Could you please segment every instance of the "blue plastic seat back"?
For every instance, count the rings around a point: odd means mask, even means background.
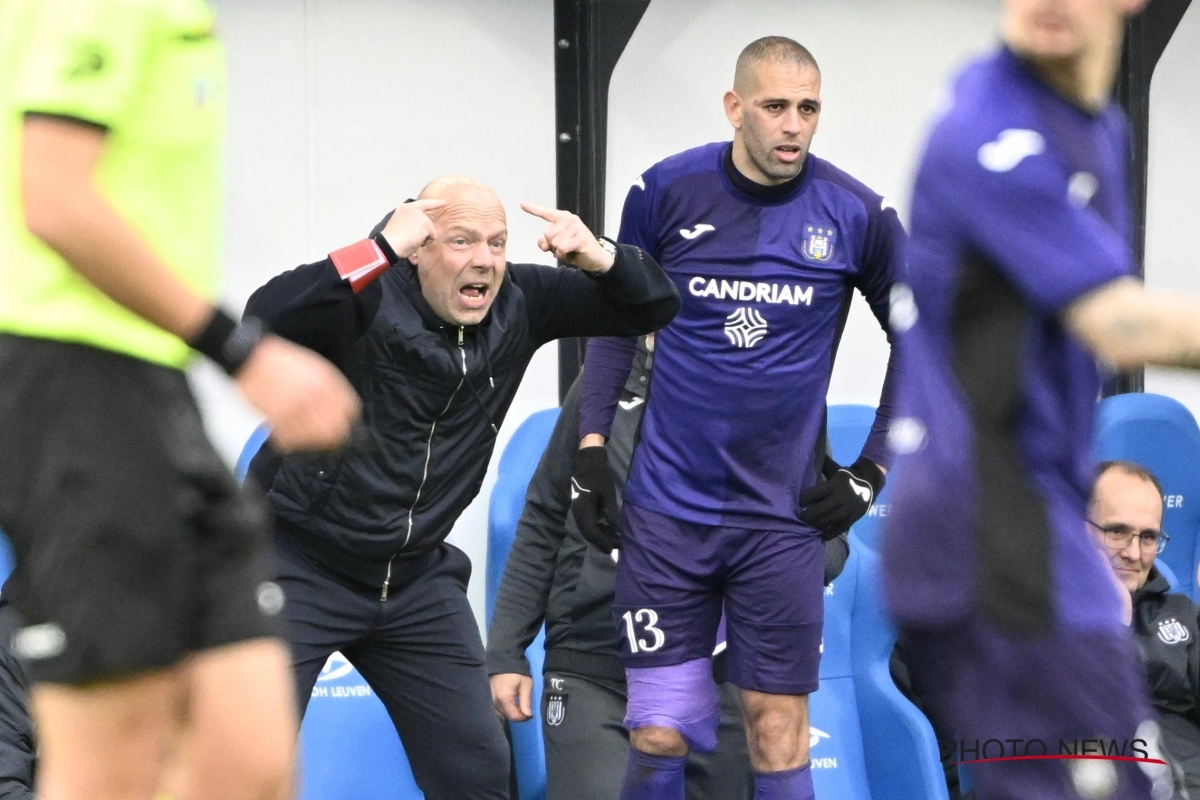
[[[425,796],[418,788],[392,722],[384,707],[358,672],[339,654],[335,654],[326,665],[314,688],[300,733],[301,800],[419,800]]]
[[[929,721],[896,687],[889,670],[890,656],[896,640],[895,628],[884,612],[880,591],[878,552],[862,545],[855,532],[851,537],[851,548],[859,553],[858,574],[853,608],[852,659],[860,722],[865,733],[863,744],[868,779],[875,797],[920,800],[945,800],[948,795],[935,734]]]
[[[825,591],[824,623],[820,669],[820,688],[810,696],[810,762],[817,796],[853,800],[865,800],[871,797],[863,755],[863,732],[859,720],[851,657],[852,635],[851,626],[853,606],[858,575],[859,554],[852,552],[842,573]]]
[[[860,555],[853,548],[843,571],[824,591],[824,618],[819,675],[822,685],[828,680],[853,677],[852,652],[852,623],[853,607],[858,577],[858,562]]]
[[[261,448],[269,436],[271,427],[265,422],[259,425],[251,434],[244,445],[235,465],[235,476],[239,482],[244,481],[247,474],[251,461]]]
[[[495,607],[496,597],[506,561],[516,534],[517,524],[524,507],[528,484],[543,454],[559,415],[558,407],[535,412],[519,426],[504,449],[499,463],[497,480],[489,503],[486,603],[486,615],[489,626]],[[542,669],[544,661],[544,628],[526,652],[534,682],[532,704],[534,715],[530,721],[510,724],[518,789],[520,800],[542,800],[545,796],[545,759],[541,728]]]
[[[421,800],[423,793],[419,790],[393,724],[382,703],[359,674],[340,653],[335,653],[322,670],[307,708],[300,732],[300,800]],[[238,458],[235,473],[239,481],[244,480],[250,463],[269,435],[269,426],[264,422],[249,437]]]
[[[0,584],[7,580],[15,566],[15,557],[11,542],[7,535],[0,528]]]
[[[869,789],[864,759],[862,730],[857,707],[854,680],[850,675],[842,678],[822,679],[819,690],[809,696],[810,739],[810,765],[816,796],[820,798],[837,798],[841,800],[866,800],[884,795],[875,794]]]
[[[495,604],[495,600],[509,551],[514,540],[518,521],[523,510],[528,485],[546,447],[560,412],[557,407],[536,412],[521,423],[506,445],[499,461],[497,479],[489,500],[487,568],[486,575],[486,621],[489,626]]]
[[[1166,498],[1163,526],[1171,541],[1157,560],[1169,567],[1178,579],[1177,591],[1198,599],[1195,580],[1199,541],[1197,535],[1200,524],[1200,430],[1190,412],[1176,400],[1156,394],[1127,394],[1107,398],[1101,402],[1097,413],[1095,450],[1098,460],[1129,460],[1144,466],[1156,475],[1163,487]]]
[[[890,677],[889,663],[896,632],[882,610],[878,574],[882,518],[888,510],[886,486],[868,513],[851,529],[849,558],[844,571],[826,590],[820,690],[810,698],[813,726],[830,737],[812,748],[813,772],[819,795],[848,799],[881,798],[900,800],[945,800],[947,793],[935,736],[927,718],[902,695]],[[846,466],[858,458],[876,416],[873,406],[837,405],[828,408],[827,429],[832,456]],[[835,761],[821,762],[820,746],[839,751]],[[834,775],[846,770],[850,777]],[[839,743],[850,738],[855,745]]]

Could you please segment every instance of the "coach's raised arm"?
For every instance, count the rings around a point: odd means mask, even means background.
[[[465,594],[471,566],[465,554],[444,541],[460,514],[478,493],[503,419],[535,350],[552,339],[575,336],[626,336],[651,332],[670,322],[681,305],[675,285],[640,248],[600,240],[572,213],[526,204],[522,208],[549,223],[537,245],[577,269],[506,263],[506,213],[494,191],[469,177],[449,176],[431,182],[416,201],[399,206],[368,238],[335,251],[327,258],[277,276],[252,295],[246,311],[270,330],[322,353],[341,369],[363,398],[362,429],[354,447],[314,456],[259,454],[249,473],[267,491],[277,546],[277,580],[284,589],[298,693],[303,707],[329,654],[340,649],[370,683],[394,720],[418,783],[428,797],[507,798],[509,750],[492,706],[479,632]],[[469,753],[471,758],[446,758],[447,753]]]
[[[282,273],[255,292],[247,306],[245,315],[258,318],[271,330],[337,360],[372,326],[383,289],[375,280],[394,266],[404,273],[397,282],[407,284],[414,307],[423,309],[427,328],[487,325],[492,306],[499,301],[505,310],[496,312],[505,326],[520,308],[528,319],[527,337],[538,346],[554,339],[576,336],[640,335],[660,329],[673,319],[680,306],[678,290],[653,259],[639,248],[596,237],[576,214],[522,202],[522,209],[550,223],[537,246],[578,270],[505,262],[508,233],[503,205],[488,187],[464,176],[447,176],[430,183],[417,199],[390,212],[367,239],[331,253],[327,259]]]

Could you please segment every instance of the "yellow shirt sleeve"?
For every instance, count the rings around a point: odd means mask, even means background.
[[[154,3],[143,0],[39,0],[26,32],[28,39],[23,43],[26,55],[19,65],[12,88],[15,108],[24,112],[37,112],[72,117],[109,128],[119,127],[121,120],[146,77],[144,73],[156,13]]]

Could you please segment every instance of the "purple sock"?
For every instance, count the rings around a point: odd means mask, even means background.
[[[687,756],[675,757],[650,755],[631,747],[625,776],[620,795],[620,800],[685,800],[685,768],[688,760]]]
[[[765,773],[754,772],[754,800],[816,800],[809,763],[802,766],[789,770]]]

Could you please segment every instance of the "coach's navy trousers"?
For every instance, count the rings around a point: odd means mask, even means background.
[[[493,707],[479,630],[465,593],[472,566],[464,552],[445,542],[426,556],[394,563],[387,600],[382,600],[380,587],[353,586],[277,540],[277,580],[287,596],[285,610],[301,715],[305,709],[321,669],[332,652],[340,651],[358,670],[384,704],[395,726],[417,782],[428,800],[507,800],[509,783],[509,751],[502,725]]]

